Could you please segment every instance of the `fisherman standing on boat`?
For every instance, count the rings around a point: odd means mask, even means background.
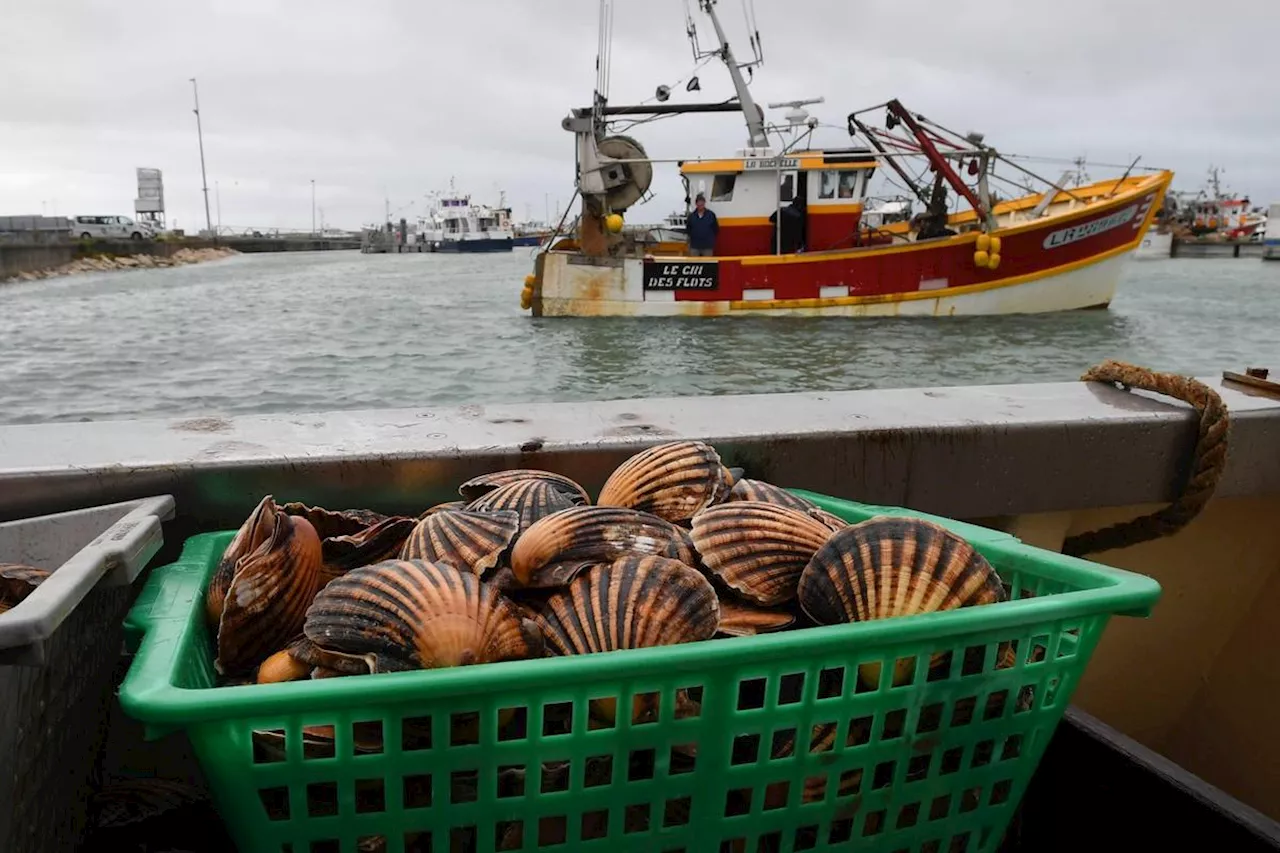
[[[718,221],[715,213],[707,208],[704,194],[700,193],[695,197],[695,210],[687,216],[686,227],[688,238],[688,250],[690,256],[712,256],[714,252],[716,237],[718,233]]]

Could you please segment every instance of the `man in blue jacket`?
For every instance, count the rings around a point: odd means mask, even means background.
[[[716,237],[718,233],[718,221],[714,212],[706,208],[705,196],[701,192],[695,198],[695,210],[689,214],[686,224],[688,242],[689,256],[712,256],[714,253]]]

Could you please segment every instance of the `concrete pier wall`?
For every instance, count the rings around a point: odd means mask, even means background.
[[[0,279],[28,272],[35,272],[60,266],[68,263],[74,259],[78,248],[76,244],[61,243],[57,244],[33,243],[29,244],[0,244]]]

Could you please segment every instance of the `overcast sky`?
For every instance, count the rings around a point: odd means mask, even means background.
[[[310,228],[312,178],[326,222],[349,229],[382,219],[385,197],[401,216],[421,212],[425,193],[447,187],[451,177],[477,200],[495,203],[502,188],[517,218],[543,219],[545,200],[567,202],[573,190],[573,140],[559,125],[569,107],[588,104],[595,77],[598,0],[491,0],[392,2],[231,2],[0,0],[0,214],[132,213],[136,166],[162,168],[170,223],[196,231],[204,219],[191,76],[198,79],[211,207],[226,227]],[[898,96],[910,107],[958,131],[981,130],[990,143],[1007,152],[1123,164],[1142,154],[1142,164],[1174,168],[1176,189],[1197,190],[1211,164],[1223,167],[1226,186],[1262,204],[1280,200],[1280,0],[1239,0],[1218,6],[1197,0],[988,0],[979,4],[930,0],[754,0],[766,56],[751,88],[759,102],[823,96],[812,113],[830,126],[817,141],[847,145],[842,119],[850,110]],[[650,99],[656,85],[684,80],[694,65],[684,30],[684,0],[616,0],[610,99],[617,104]],[[725,155],[745,142],[740,115],[681,117],[634,129],[653,157]],[[671,167],[655,175],[653,201],[629,215],[633,222],[657,222],[683,202]],[[716,62],[701,70],[702,92],[676,91],[672,101],[719,100],[733,93],[725,69]],[[719,3],[734,48],[746,49],[741,0]],[[1056,179],[1062,166],[1036,163],[1037,170]],[[704,42],[711,25],[697,15]]]

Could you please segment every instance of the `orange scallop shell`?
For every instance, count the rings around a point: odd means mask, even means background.
[[[732,501],[708,508],[694,517],[691,533],[694,544],[708,570],[734,591],[750,601],[765,606],[781,604],[794,598],[801,571],[832,534],[829,528],[803,511],[771,503],[748,501]]]
[[[479,476],[464,482],[459,488],[459,493],[466,501],[472,501],[493,490],[511,483],[531,479],[547,482],[566,495],[576,504],[590,504],[590,499],[585,489],[572,479],[552,472],[536,469],[508,469]]]
[[[275,527],[275,517],[282,511],[270,495],[263,497],[248,518],[241,526],[224,552],[211,580],[205,596],[206,615],[209,623],[215,627],[220,621],[227,593],[239,562],[257,550],[272,534]]]
[[[637,509],[677,523],[686,521],[703,509],[722,500],[732,488],[732,477],[714,448],[701,441],[681,440],[655,445],[635,454],[615,469],[601,489],[597,505]]]
[[[446,563],[417,560],[392,560],[354,570],[328,584],[308,611],[303,634],[324,651],[365,658],[373,672],[437,668],[521,659],[541,655],[542,645],[537,629],[489,584],[467,570],[459,570]]]
[[[445,562],[461,570],[468,570],[477,575],[482,575],[495,567],[519,532],[519,515],[513,511],[477,512],[465,510],[446,510],[429,515],[418,521],[404,543],[399,555],[400,560],[423,560],[429,562]]]
[[[511,555],[511,567],[518,583],[529,585],[536,574],[552,563],[609,562],[628,554],[665,556],[696,566],[697,558],[688,533],[670,522],[648,513],[630,509],[594,506],[577,506],[544,517],[526,530],[517,541]]]

